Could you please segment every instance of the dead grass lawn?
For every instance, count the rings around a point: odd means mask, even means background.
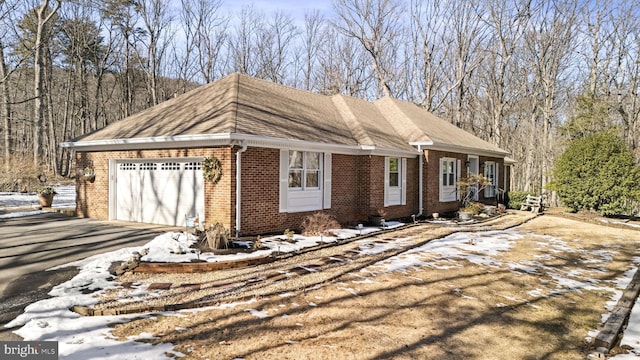
[[[588,332],[597,328],[612,293],[607,288],[629,268],[640,244],[640,231],[614,228],[543,215],[518,228],[522,238],[513,241],[510,249],[493,256],[496,263],[480,265],[461,259],[443,259],[429,252],[421,253],[421,260],[431,264],[448,265],[447,269],[430,266],[389,273],[376,266],[344,276],[337,281],[321,287],[283,296],[261,299],[227,308],[213,308],[175,316],[146,317],[114,327],[114,336],[125,337],[146,332],[154,334],[160,342],[170,342],[189,359],[540,359],[584,359],[589,349]],[[257,310],[267,317],[255,316]]]

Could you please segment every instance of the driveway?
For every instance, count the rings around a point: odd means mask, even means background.
[[[55,213],[47,213],[33,216],[5,219],[0,219],[0,340],[20,340],[3,326],[20,314],[26,305],[41,299],[47,298],[52,287],[73,277],[78,272],[73,266],[54,271],[45,271],[50,268],[85,258],[89,256],[123,248],[143,245],[161,233],[167,231],[166,227],[143,224],[115,223],[71,217]]]

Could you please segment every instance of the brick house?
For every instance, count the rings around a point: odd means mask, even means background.
[[[202,222],[208,224],[218,222],[242,235],[279,232],[286,228],[298,228],[305,216],[317,211],[329,211],[342,223],[351,224],[364,221],[379,209],[384,209],[389,219],[456,211],[457,207],[456,180],[472,172],[490,177],[495,185],[476,194],[479,201],[496,203],[499,191],[508,189],[509,164],[505,162],[507,152],[460,129],[413,104],[386,97],[372,102],[341,95],[325,96],[237,74],[232,74],[110,125],[102,129],[61,145],[75,150],[78,173],[91,172],[96,176],[91,182],[79,175],[77,182],[77,215],[107,220],[120,220],[183,226],[187,215],[197,214]],[[222,175],[217,183],[203,179],[203,159],[218,159]]]

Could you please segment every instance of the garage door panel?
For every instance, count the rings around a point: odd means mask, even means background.
[[[149,223],[182,226],[186,215],[199,214],[202,220],[204,213],[204,183],[199,163],[172,160],[164,162],[144,162],[139,164],[137,171],[120,171],[121,167],[118,168],[117,205],[117,219]]]

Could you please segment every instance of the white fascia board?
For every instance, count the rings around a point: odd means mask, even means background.
[[[150,149],[224,146],[235,145],[244,141],[248,146],[257,147],[324,152],[352,155],[374,155],[387,156],[414,157],[420,154],[415,150],[409,150],[357,145],[348,145],[314,142],[236,133],[221,133],[217,134],[183,135],[174,136],[102,140],[69,142],[61,143],[60,147],[73,149],[80,151],[142,150]]]
[[[140,150],[170,148],[205,147],[218,146],[231,144],[231,133],[222,133],[218,134],[184,135],[122,139],[94,140],[85,141],[65,142],[60,144],[60,147],[74,149],[78,151],[101,151],[124,150]]]
[[[437,143],[431,142],[432,143],[422,142],[413,142],[409,144],[415,146],[420,146],[424,150],[430,150],[451,152],[474,155],[486,156],[491,157],[504,158],[511,154],[506,151],[496,151],[484,149],[479,149],[474,147],[470,147],[450,144]]]

